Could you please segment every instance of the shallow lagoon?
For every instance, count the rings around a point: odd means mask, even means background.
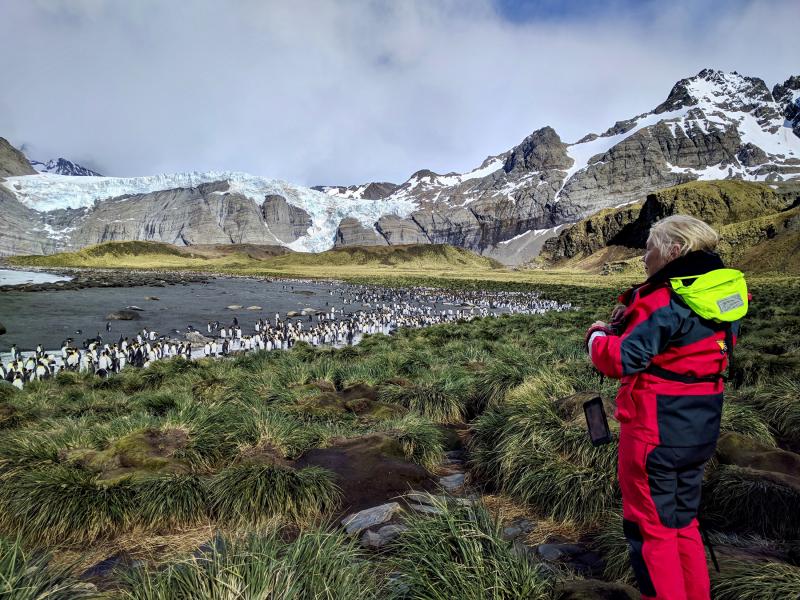
[[[276,311],[285,317],[287,311],[301,311],[304,307],[328,311],[332,305],[349,313],[362,309],[362,304],[344,304],[340,291],[348,286],[331,283],[268,281],[238,278],[215,278],[204,284],[129,287],[125,288],[91,288],[76,290],[0,293],[0,319],[8,333],[0,338],[0,352],[6,353],[13,342],[21,349],[31,349],[40,343],[47,349],[58,349],[65,338],[72,337],[77,342],[100,333],[104,339],[116,341],[120,335],[131,337],[145,327],[165,335],[177,328],[183,333],[189,324],[205,334],[207,322],[217,320],[226,325],[236,316],[244,333],[251,333],[258,318],[274,319]],[[140,321],[111,321],[112,332],[106,333],[106,315],[129,306],[141,307]],[[242,305],[242,309],[232,310],[225,308],[231,305]],[[250,306],[260,306],[262,310],[245,310]],[[153,296],[159,300],[147,300]]]

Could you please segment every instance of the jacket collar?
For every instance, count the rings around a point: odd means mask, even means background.
[[[645,295],[659,287],[671,278],[699,276],[714,270],[726,267],[718,254],[708,251],[693,251],[683,256],[679,257],[668,263],[644,282],[636,285],[626,291],[619,297],[619,301],[628,305],[636,291],[642,290],[641,295]]]
[[[647,279],[646,283],[651,284],[657,284],[665,282],[670,279],[678,277],[689,277],[701,275],[714,270],[725,268],[725,266],[719,255],[713,252],[705,251],[693,251],[683,256],[679,257],[668,263],[661,269]]]

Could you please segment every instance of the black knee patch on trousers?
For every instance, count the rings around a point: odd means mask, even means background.
[[[700,502],[703,473],[705,463],[713,454],[716,443],[690,447],[674,447],[660,446],[652,450],[647,457],[646,466],[650,494],[662,525],[669,528],[685,528],[697,515]]]
[[[656,591],[642,553],[644,541],[638,524],[632,521],[623,519],[623,531],[630,547],[630,559],[640,592],[644,595],[649,596],[656,596]]]

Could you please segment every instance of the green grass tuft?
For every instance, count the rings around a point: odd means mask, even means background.
[[[25,471],[4,480],[0,493],[0,523],[4,528],[16,531],[25,539],[33,543],[56,545],[79,543],[90,543],[102,538],[110,537],[119,532],[131,522],[134,509],[134,492],[130,483],[124,480],[108,487],[96,484],[93,475],[73,468],[57,466],[49,468]]]
[[[711,580],[713,597],[717,600],[742,600],[791,599],[800,598],[800,568],[789,564],[773,562],[751,561],[736,561],[729,560],[722,562],[720,573],[712,572]]]
[[[717,529],[724,531],[751,532],[765,537],[791,540],[800,538],[800,489],[782,479],[781,475],[723,464],[710,474],[703,491],[703,507],[700,513],[707,517]]]
[[[276,518],[288,519],[297,523],[309,523],[337,506],[340,500],[340,492],[330,472],[321,468],[313,467],[297,470],[275,465],[252,463],[231,466],[220,471],[212,480],[210,486],[211,511],[215,518],[225,523],[238,526],[266,524]]]
[[[0,538],[0,598],[11,600],[78,600],[97,597],[94,587],[78,580],[72,575],[70,566],[54,566],[49,555],[40,553],[33,554],[26,551],[18,540],[14,542]]]
[[[168,532],[177,529],[198,525],[208,518],[208,486],[204,479],[195,475],[166,475],[147,478],[135,484],[136,503],[135,520],[148,530]]]
[[[298,599],[335,600],[352,599],[376,600],[381,596],[381,586],[372,564],[365,559],[356,541],[339,534],[314,530],[301,532],[295,540],[288,543],[282,540],[278,532],[271,530],[263,534],[250,536],[243,540],[217,538],[212,548],[200,554],[169,565],[163,569],[138,568],[127,575],[122,597],[132,600],[217,599],[245,599],[294,600]]]
[[[433,506],[441,513],[432,515],[410,515],[406,522],[408,529],[397,538],[392,547],[396,555],[394,563],[399,574],[394,589],[394,597],[418,600],[489,600],[544,599],[550,597],[555,577],[540,566],[532,565],[526,556],[515,551],[511,543],[503,540],[501,526],[483,506],[463,506],[432,498]]]

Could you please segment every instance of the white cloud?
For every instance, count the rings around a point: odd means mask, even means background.
[[[566,141],[575,141],[589,131],[602,131],[616,121],[651,109],[665,99],[673,82],[709,66],[764,78],[770,87],[797,71],[800,46],[794,28],[800,17],[800,6],[795,1],[719,3],[700,17],[696,2],[651,3],[648,10],[626,12],[621,8],[592,16],[511,23],[499,17],[488,0],[470,2],[415,0],[393,2],[306,0],[302,2],[109,0],[8,0],[0,6],[0,55],[5,57],[0,87],[0,134],[16,144],[28,143],[44,158],[58,155],[90,162],[111,175],[133,175],[182,170],[230,169],[277,177],[304,184],[345,184],[376,180],[402,181],[418,168],[467,171],[487,155],[507,150],[536,128],[551,124]]]

